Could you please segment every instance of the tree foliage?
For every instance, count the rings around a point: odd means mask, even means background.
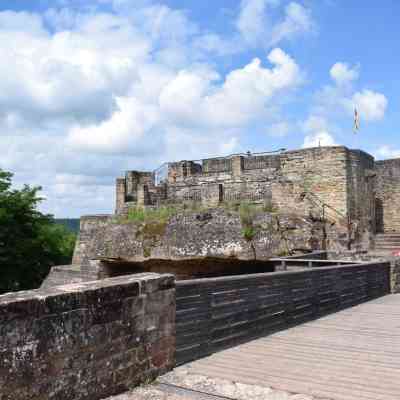
[[[38,194],[41,188],[25,186],[21,190],[12,189],[12,174],[0,169],[0,293],[11,291],[26,290],[39,287],[53,265],[68,264],[71,260],[76,235],[70,233],[62,226],[55,223],[52,216],[43,214],[37,208],[42,199]]]

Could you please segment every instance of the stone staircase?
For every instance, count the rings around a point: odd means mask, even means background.
[[[381,233],[376,235],[375,238],[375,251],[379,251],[391,253],[396,251],[396,250],[400,251],[400,233],[396,232],[397,233]]]

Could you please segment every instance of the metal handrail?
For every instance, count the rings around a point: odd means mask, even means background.
[[[269,151],[260,152],[254,153],[248,152],[244,153],[242,152],[238,153],[234,153],[226,156],[218,156],[205,158],[201,159],[191,160],[182,160],[180,161],[197,162],[201,162],[216,159],[229,159],[236,156],[246,156],[244,157],[257,156],[264,155],[281,153],[286,151],[288,149],[284,148],[280,148],[280,149]],[[174,161],[172,162],[166,162],[164,163],[159,167],[154,170],[153,173],[156,172],[162,168],[166,165],[171,164],[169,163],[180,162],[178,161]]]
[[[345,215],[341,212],[336,209],[332,206],[326,203],[322,200],[314,193],[310,191],[307,190],[303,192],[305,195],[310,194],[314,199],[314,205],[316,200],[317,201],[322,204],[322,220],[326,220],[325,212],[325,208],[328,208],[333,211],[342,218],[347,220],[347,229],[349,237],[347,245],[347,246],[350,251],[351,245],[351,236],[353,223],[351,219],[350,215]]]
[[[307,190],[303,192],[306,195],[311,195],[315,201],[319,202],[323,209],[324,208],[328,208],[335,212],[338,215],[343,218],[346,218],[346,215],[345,215],[341,212],[329,204],[320,199],[316,194],[310,191]]]

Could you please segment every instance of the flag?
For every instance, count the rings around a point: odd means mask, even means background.
[[[354,133],[357,133],[359,131],[360,127],[359,113],[358,112],[356,108],[354,110],[354,125],[353,129]]]

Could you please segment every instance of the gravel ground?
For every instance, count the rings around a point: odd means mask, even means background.
[[[122,395],[113,397],[107,400],[330,400],[328,399],[319,399],[304,395],[285,392],[266,387],[244,384],[190,373],[190,367],[185,366],[177,368],[172,372],[161,377],[153,384],[137,388],[130,392]]]

